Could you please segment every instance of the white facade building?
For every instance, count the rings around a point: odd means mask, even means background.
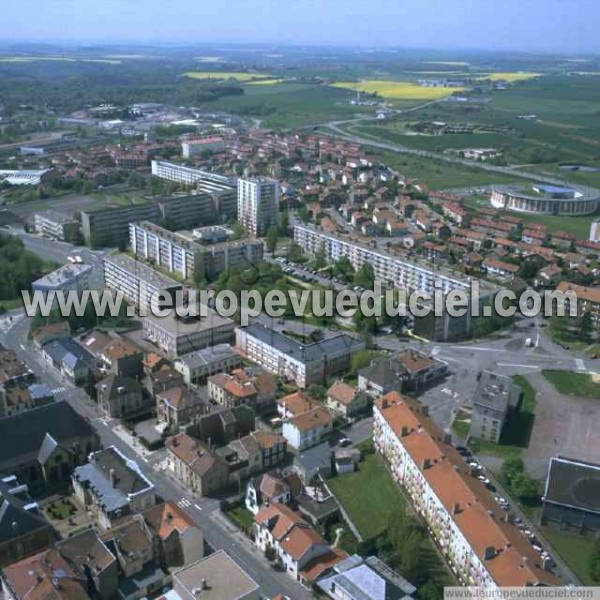
[[[259,237],[265,235],[270,227],[277,226],[280,195],[280,186],[277,180],[266,178],[238,179],[238,220],[249,235]]]

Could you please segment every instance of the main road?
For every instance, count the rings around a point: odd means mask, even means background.
[[[167,475],[152,458],[148,459],[124,441],[114,430],[117,421],[103,417],[97,407],[82,390],[73,386],[54,369],[48,366],[27,340],[29,320],[21,310],[14,310],[0,317],[0,343],[10,349],[34,371],[41,381],[54,389],[57,399],[66,401],[93,425],[104,447],[114,445],[129,458],[137,462],[144,473],[155,485],[157,493],[163,498],[178,503],[194,520],[202,530],[206,541],[214,550],[223,549],[257,582],[263,594],[269,597],[281,594],[300,600],[307,600],[312,597],[307,590],[284,573],[273,570],[259,550],[236,528],[226,520],[222,514],[217,500],[197,497]]]

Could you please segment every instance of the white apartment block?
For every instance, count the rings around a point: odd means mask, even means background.
[[[105,285],[112,290],[122,293],[127,302],[145,308],[150,307],[156,294],[163,292],[169,295],[169,300],[161,299],[160,306],[165,307],[175,306],[176,294],[183,289],[180,283],[161,274],[145,264],[138,261],[125,254],[105,256],[103,260]]]
[[[349,368],[352,355],[364,349],[365,343],[346,334],[340,334],[315,343],[303,345],[281,333],[267,328],[259,324],[253,324],[243,328],[236,328],[236,345],[243,355],[272,373],[277,374],[287,380],[294,381],[299,387],[304,388],[314,383],[322,383],[330,376],[344,371]]]
[[[153,176],[187,185],[192,185],[201,180],[210,181],[217,183],[229,185],[233,184],[232,178],[200,169],[165,161],[153,160],[151,164],[151,172]]]
[[[90,289],[90,276],[92,272],[92,266],[85,264],[67,264],[45,275],[32,283],[32,291],[42,291],[45,295],[51,291],[60,291],[66,293],[70,291],[75,291],[79,292]]]
[[[190,139],[184,140],[181,145],[183,158],[190,158],[201,154],[205,152],[211,152],[216,153],[225,151],[225,143],[223,139],[219,137],[207,137],[209,138]]]
[[[199,260],[205,278],[212,279],[225,270],[235,268],[245,269],[261,261],[263,257],[264,246],[262,241],[245,239],[211,244],[201,244],[183,234],[175,233],[147,221],[137,223],[130,223],[129,228],[130,245],[135,255],[155,264],[170,272],[175,273],[184,279],[190,279],[194,277],[196,266]]]
[[[395,287],[409,291],[420,290],[434,293],[436,281],[441,291],[445,294],[453,290],[469,290],[470,279],[459,277],[438,268],[434,269],[425,262],[414,258],[408,259],[390,254],[380,250],[374,249],[363,243],[324,232],[308,226],[298,224],[294,225],[294,242],[300,246],[305,253],[314,254],[322,248],[329,260],[336,261],[343,257],[347,257],[357,271],[363,264],[368,263],[373,267],[376,278]]]
[[[427,523],[429,531],[460,583],[469,586],[495,587],[500,586],[559,585],[559,579],[544,568],[542,557],[534,551],[530,544],[493,499],[483,484],[477,480],[451,444],[451,435],[440,432],[417,402],[404,397],[395,391],[376,400],[374,408],[374,441],[376,449],[386,460],[396,482],[403,486],[417,512]]]
[[[277,180],[266,178],[238,179],[238,220],[248,234],[257,237],[264,236],[270,227],[277,225],[280,196],[280,186]]]

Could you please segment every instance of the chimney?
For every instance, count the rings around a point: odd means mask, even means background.
[[[425,458],[422,463],[422,469],[425,470],[431,467],[431,462],[429,458]]]
[[[451,513],[455,515],[458,514],[461,510],[460,505],[457,501],[457,503],[454,503],[453,508],[453,513]]]
[[[407,426],[403,426],[401,430],[401,437],[406,437],[409,433],[409,429]]]
[[[389,405],[389,401],[385,398],[383,398],[382,401],[382,407],[383,409],[387,409]]]
[[[495,557],[496,553],[495,549],[493,546],[489,546],[485,548],[484,555],[484,560],[490,560]]]
[[[125,392],[125,387],[123,386],[118,386],[117,390],[119,394],[124,394]]]
[[[451,444],[452,440],[452,436],[451,434],[446,432],[445,434],[444,432],[443,440],[445,444]]]
[[[109,471],[109,476],[111,484],[113,488],[116,487],[116,474],[114,469],[112,467]]]

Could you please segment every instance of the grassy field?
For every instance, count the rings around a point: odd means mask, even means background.
[[[542,373],[546,379],[552,383],[559,393],[567,395],[600,399],[600,384],[593,380],[591,375],[584,373],[556,370],[543,370]]]
[[[474,168],[473,169],[439,160],[413,156],[389,151],[381,151],[371,150],[370,154],[379,156],[383,163],[387,164],[390,168],[398,170],[401,174],[411,179],[425,183],[432,189],[439,189],[508,183],[513,183],[517,181],[522,181],[509,176],[484,171]]]
[[[396,507],[405,507],[405,501],[398,488],[393,481],[381,459],[376,453],[369,453],[359,465],[359,471],[349,474],[342,475],[329,480],[328,484],[336,497],[342,504],[362,536],[366,539],[379,535],[386,529],[390,512]]]
[[[497,81],[502,80],[510,82],[517,82],[524,81],[535,78],[540,77],[541,73],[517,72],[496,72],[492,73],[487,73],[480,76],[477,78],[484,79],[489,79],[493,81]]]
[[[324,123],[331,120],[349,118],[356,115],[357,108],[347,103],[352,94],[345,90],[322,85],[298,83],[275,83],[268,85],[245,85],[243,96],[225,96],[205,106],[211,110],[220,110],[247,115],[261,120],[262,128],[282,128],[286,129],[313,124]],[[371,110],[367,107],[361,107],[362,114]]]
[[[433,100],[445,97],[450,95],[456,91],[461,91],[465,88],[425,87],[413,82],[407,81],[379,80],[366,80],[361,82],[337,82],[333,84],[334,87],[357,91],[365,92],[371,94],[376,93],[380,96],[392,100],[408,100],[412,101],[421,100]]]
[[[598,585],[598,581],[592,580],[589,574],[588,566],[589,558],[592,552],[594,542],[592,536],[584,537],[572,533],[562,532],[550,527],[543,527],[542,532],[555,550],[573,571],[583,584],[589,586]]]
[[[238,504],[224,511],[226,516],[242,530],[246,533],[250,532],[254,523],[254,515],[248,510],[247,510],[243,504]]]
[[[235,79],[240,82],[246,82],[261,78],[269,77],[269,75],[264,73],[233,72],[225,71],[221,72],[217,71],[191,71],[184,74],[188,78],[204,80],[210,79],[221,80]]]

